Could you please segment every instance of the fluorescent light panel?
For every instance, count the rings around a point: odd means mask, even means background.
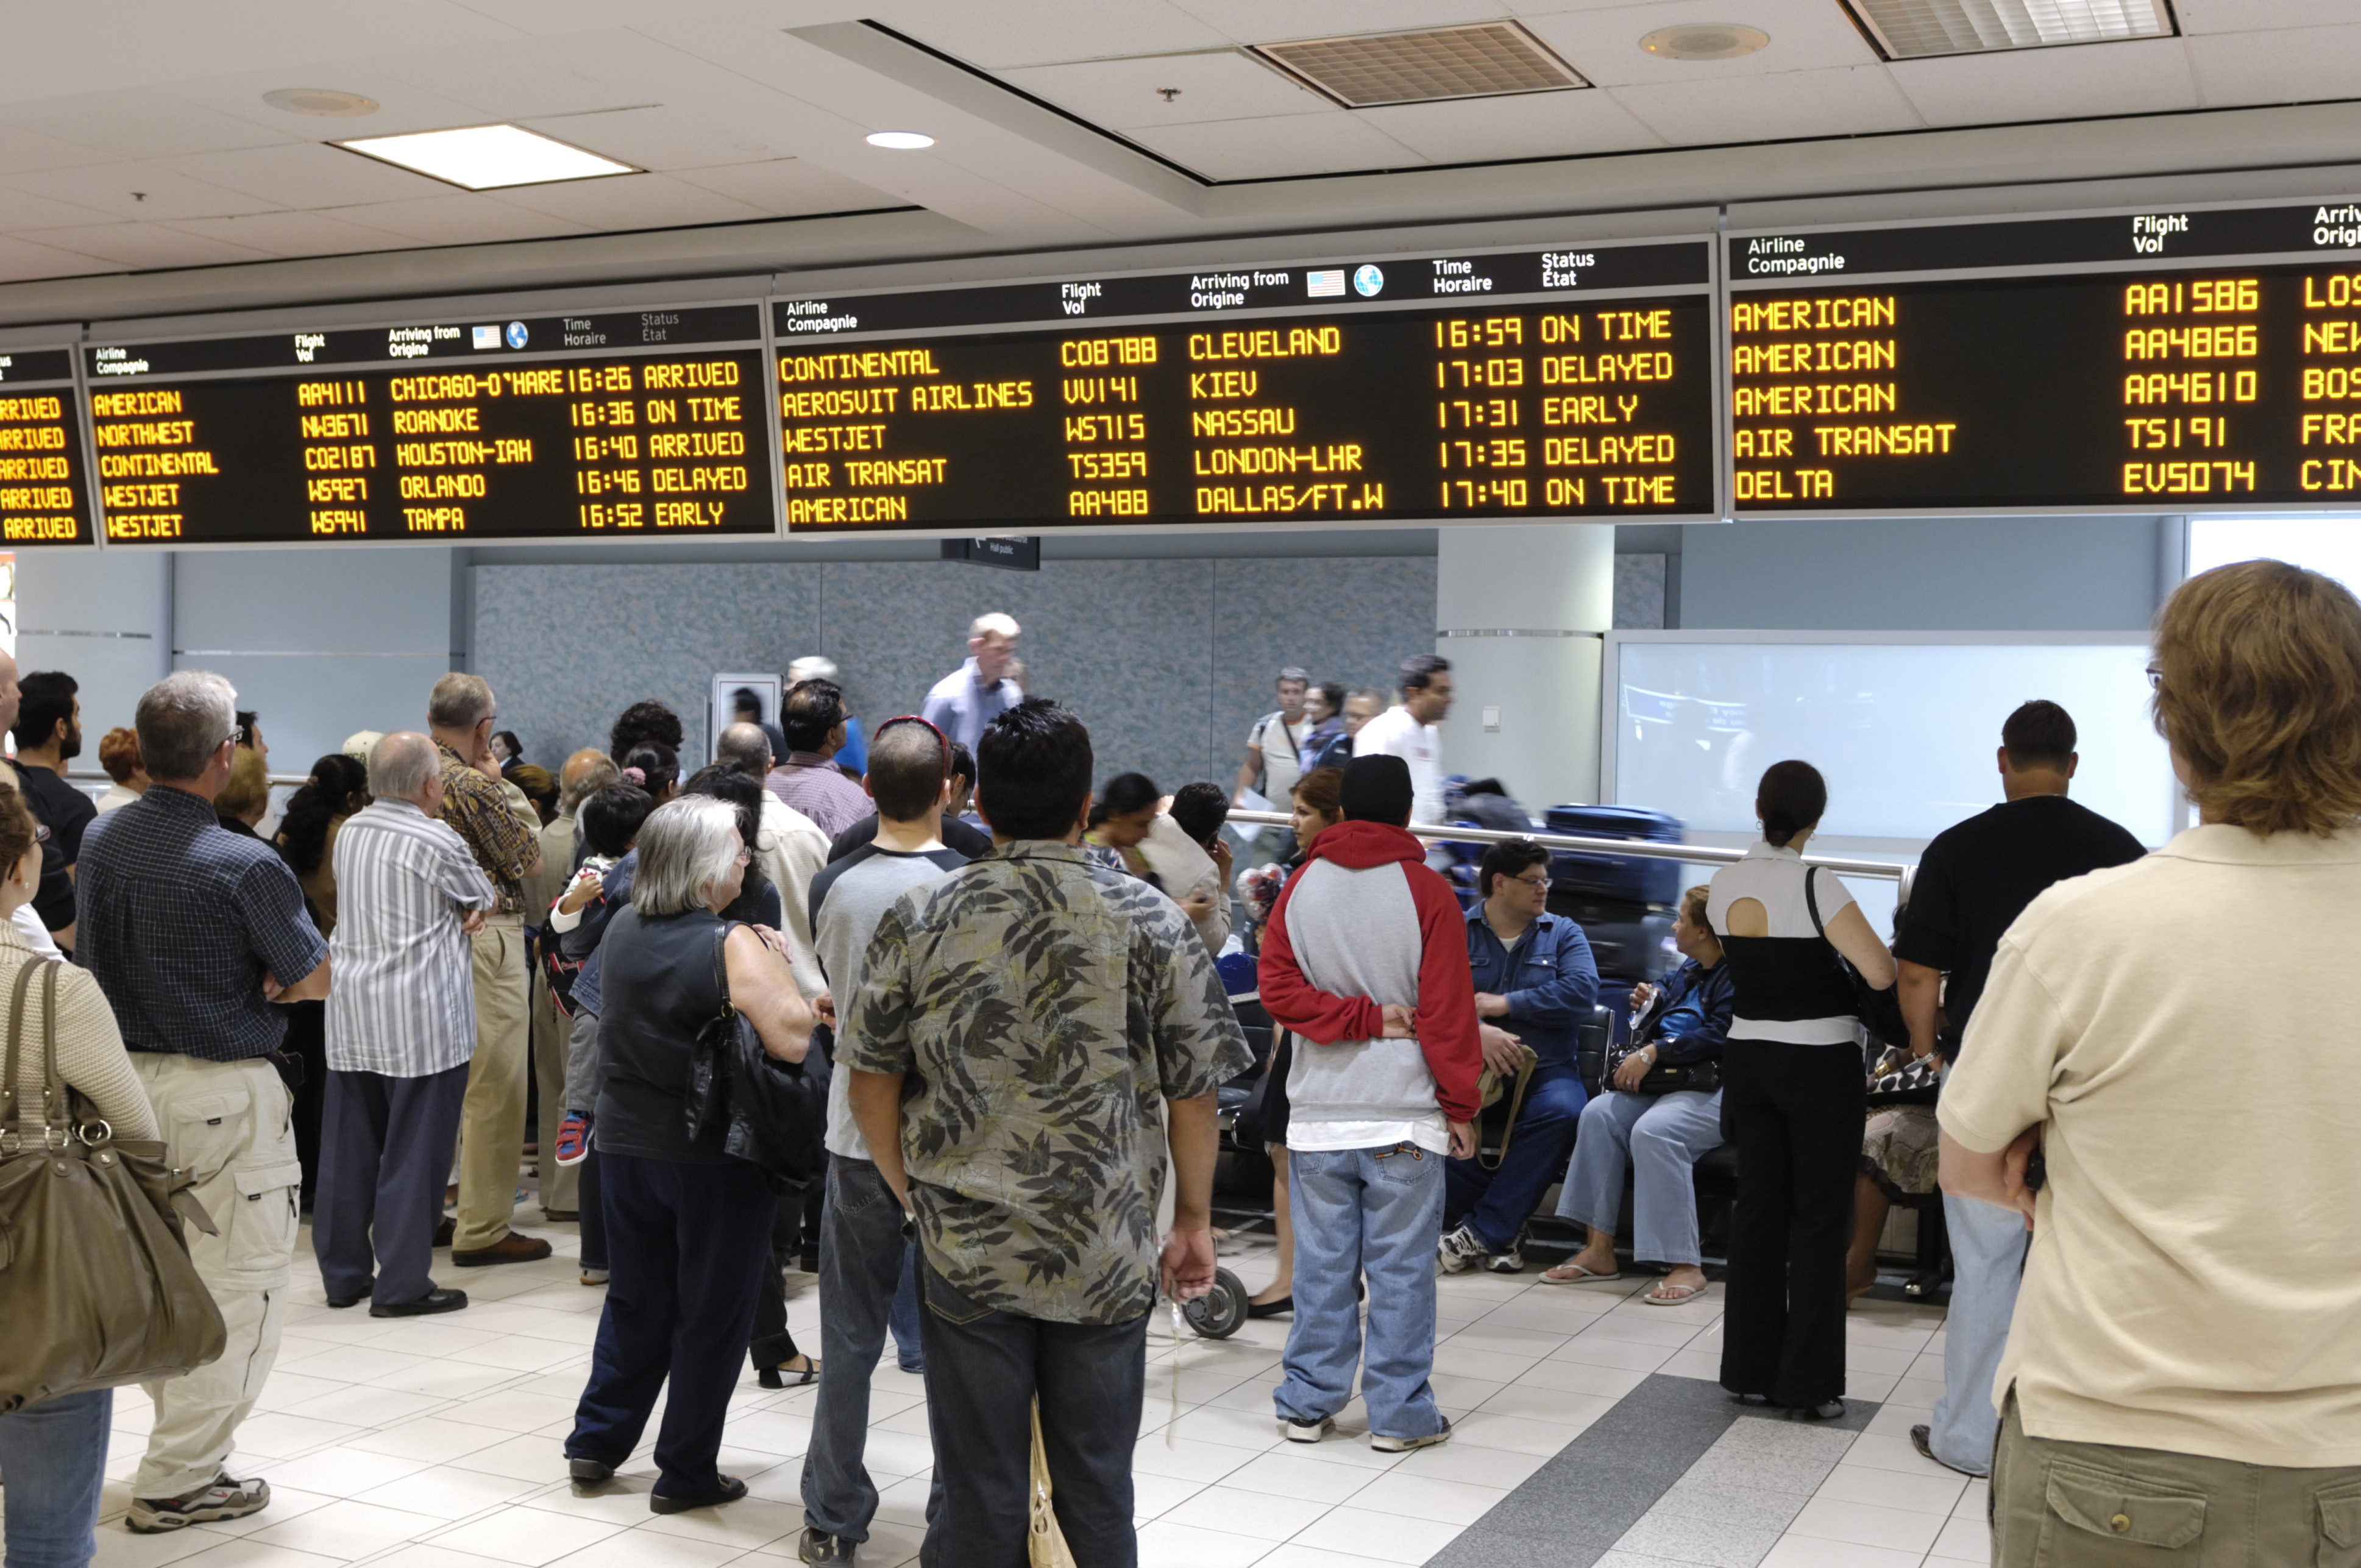
[[[638,171],[631,167],[510,124],[346,140],[334,145],[474,191],[604,177]]]
[[[1890,59],[1910,59],[2172,36],[2176,30],[2163,0],[1847,0]]]

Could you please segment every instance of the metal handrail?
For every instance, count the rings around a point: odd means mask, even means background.
[[[1693,844],[1670,844],[1648,840],[1586,838],[1537,832],[1524,834],[1470,827],[1412,824],[1408,830],[1422,839],[1467,842],[1496,842],[1522,838],[1553,850],[1727,865],[1743,860],[1748,851],[1740,849]],[[1813,856],[1805,856],[1803,863],[1846,874],[1906,882],[1916,865]],[[1277,813],[1231,810],[1226,821],[1258,826],[1290,827],[1292,817]]]
[[[110,784],[115,781],[102,770],[69,770],[63,776],[71,783]],[[301,786],[309,782],[310,774],[271,773],[266,775],[268,783],[272,786]]]

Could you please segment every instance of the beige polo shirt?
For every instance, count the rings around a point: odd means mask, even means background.
[[[1943,1129],[1975,1151],[1998,1152],[2028,1124],[2044,1124],[2048,1179],[1995,1398],[2015,1385],[2026,1432],[2036,1437],[2169,1450],[2273,1467],[2361,1466],[2361,968],[2353,952],[2361,903],[2361,831],[2321,839],[2210,825],[2184,832],[2139,861],[2059,883],[2034,901],[2005,935],[1938,1108]]]

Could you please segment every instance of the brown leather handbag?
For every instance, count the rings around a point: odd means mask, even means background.
[[[104,1120],[75,1117],[76,1101],[60,1076],[56,1047],[57,962],[34,958],[18,970],[10,1003],[5,1075],[0,1077],[0,1415],[64,1395],[180,1376],[219,1358],[226,1343],[224,1320],[187,1253],[182,1217],[212,1234],[215,1227],[191,1193],[195,1173],[170,1168],[162,1142],[118,1142]],[[21,1124],[16,1092],[27,997],[38,970],[44,988],[44,1091],[38,1131]]]

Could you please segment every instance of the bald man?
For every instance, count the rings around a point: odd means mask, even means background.
[[[557,1166],[554,1152],[557,1128],[565,1114],[564,1082],[573,1022],[555,1008],[547,969],[536,942],[532,958],[532,1051],[538,1094],[537,1139],[540,1200],[545,1219],[559,1223],[579,1218],[579,1168]],[[529,927],[542,927],[554,902],[563,894],[576,865],[576,815],[580,803],[597,791],[620,782],[615,761],[598,748],[584,748],[569,756],[560,770],[558,812],[537,834],[544,872],[527,883],[525,919]]]

